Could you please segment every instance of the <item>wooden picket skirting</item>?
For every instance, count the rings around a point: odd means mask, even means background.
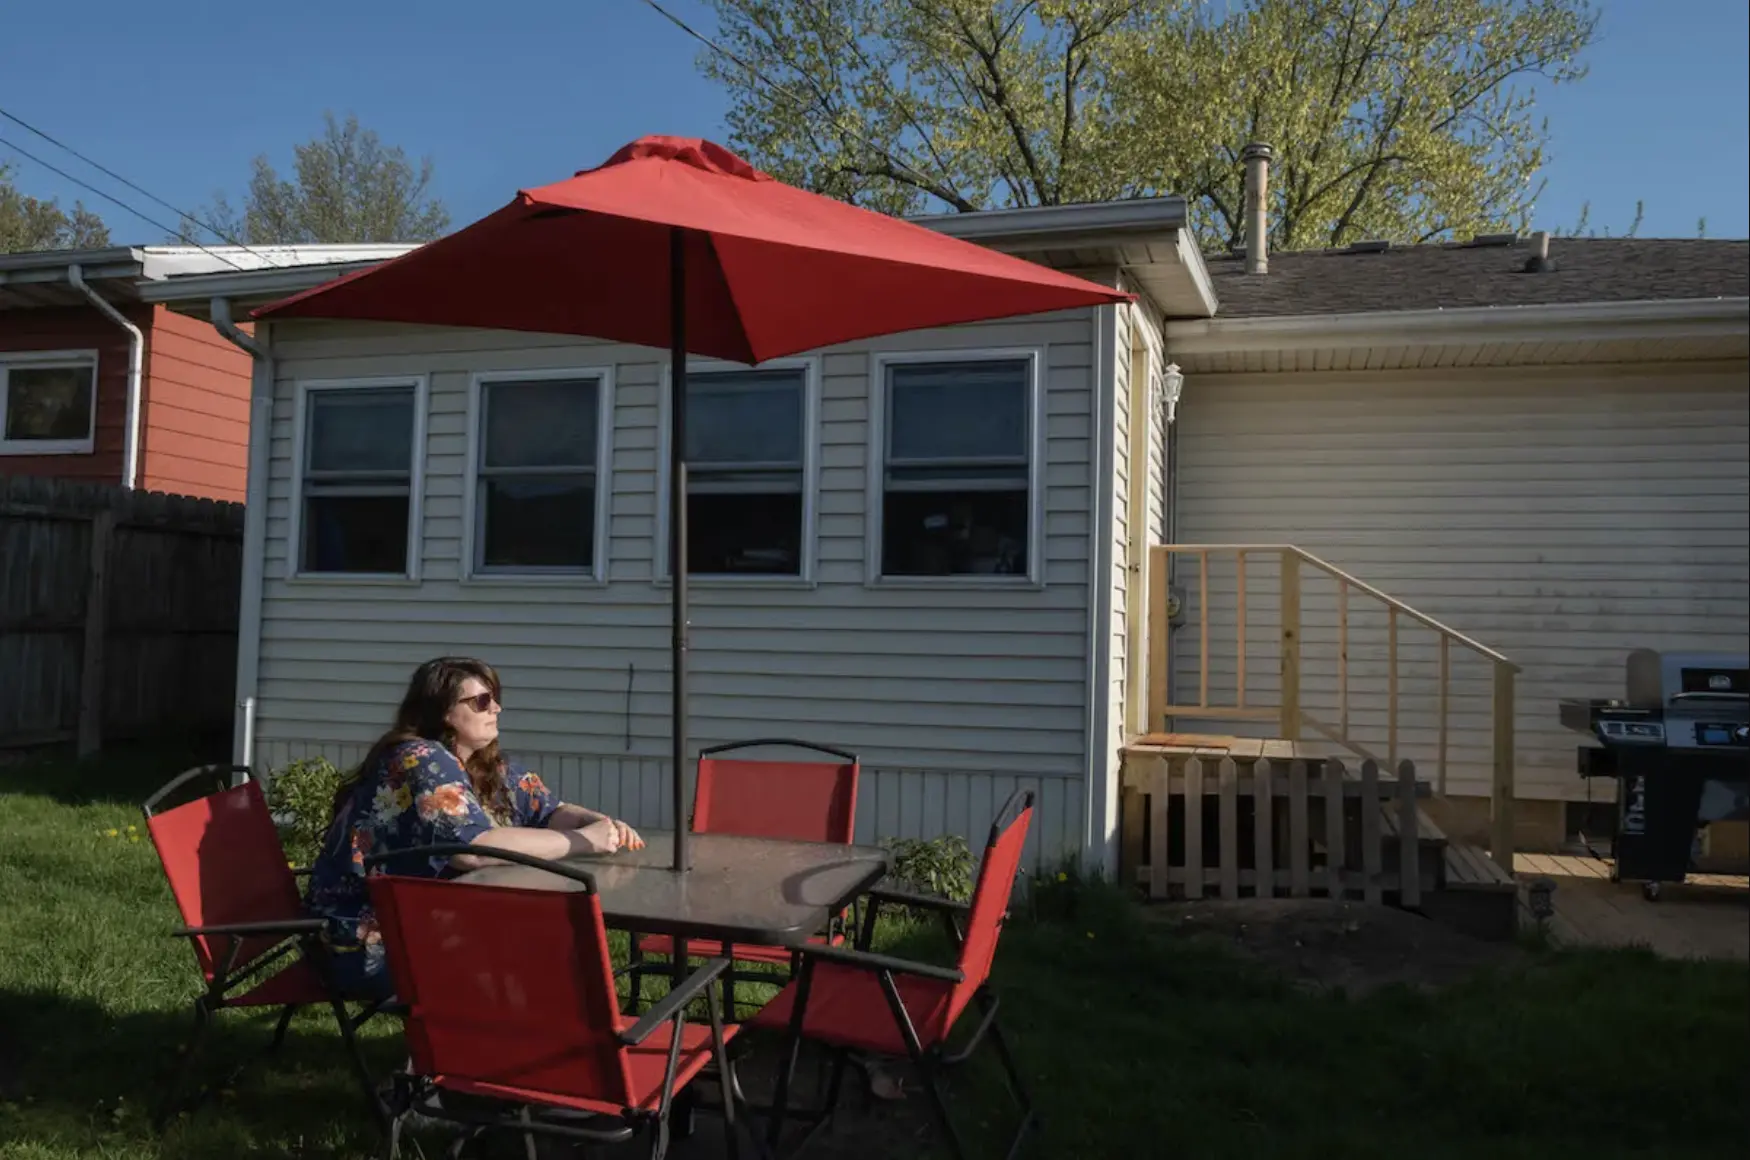
[[[224,729],[233,715],[243,505],[56,479],[0,476],[0,747],[19,748],[73,741],[82,755],[95,752],[108,740]]]
[[[1170,758],[1133,751],[1126,754],[1121,793],[1121,874],[1145,888],[1150,899],[1221,897],[1355,897],[1377,904],[1389,893],[1404,907],[1418,907],[1425,893],[1437,887],[1438,855],[1431,866],[1424,857],[1424,826],[1417,803],[1421,792],[1412,762],[1400,761],[1396,778],[1382,778],[1377,763],[1367,760],[1353,773],[1334,757],[1318,760]],[[1210,835],[1208,802],[1214,799],[1215,825]],[[1203,825],[1186,825],[1186,819],[1202,819]]]

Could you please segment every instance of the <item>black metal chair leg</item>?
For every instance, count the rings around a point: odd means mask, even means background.
[[[831,1075],[826,1090],[826,1095],[823,1110],[829,1121],[835,1120],[844,1080],[849,1063],[849,1048],[839,1048],[834,1052]]]
[[[946,1102],[938,1086],[938,1069],[927,1055],[919,1054],[913,1057],[938,1122],[955,1156],[960,1160],[967,1160],[966,1148],[950,1116]]]
[[[389,1110],[382,1099],[377,1093],[376,1084],[359,1046],[354,1026],[343,999],[331,993],[330,1004],[340,1030],[344,1047],[350,1059],[362,1090],[380,1132],[388,1133],[392,1120]]]
[[[185,1047],[183,1055],[174,1068],[163,1101],[154,1118],[154,1125],[161,1129],[175,1112],[178,1099],[186,1084],[210,1024],[211,1016],[204,1000],[197,999],[194,1004],[195,1027]]]
[[[273,1039],[268,1050],[270,1053],[276,1051],[282,1046],[288,1031],[290,1022],[298,1008],[297,1004],[289,1004],[283,1008],[277,1023]]]

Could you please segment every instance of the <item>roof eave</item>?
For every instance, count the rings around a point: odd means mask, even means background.
[[[1722,337],[1750,332],[1750,297],[1706,298],[1367,312],[1346,314],[1267,316],[1168,321],[1167,340],[1175,354],[1201,354],[1348,348],[1371,345],[1498,343],[1510,335],[1516,339],[1585,339]]]

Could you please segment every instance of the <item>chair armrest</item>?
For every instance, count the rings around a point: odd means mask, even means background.
[[[877,953],[838,947],[810,946],[801,949],[804,957],[860,969],[906,974],[952,983],[964,982],[964,975],[960,970]]]
[[[870,898],[880,902],[931,909],[964,912],[970,909],[970,903],[960,902],[940,896],[883,888],[874,888],[867,892]]]
[[[272,920],[256,922],[197,926],[177,928],[171,932],[174,936],[192,936],[225,935],[241,936],[278,934],[285,935],[322,932],[326,925],[326,919],[311,917],[298,919]]]
[[[730,966],[728,958],[717,957],[709,960],[654,1005],[631,1027],[619,1033],[620,1041],[629,1046],[638,1046],[662,1024],[672,1019],[683,1006],[697,997]]]

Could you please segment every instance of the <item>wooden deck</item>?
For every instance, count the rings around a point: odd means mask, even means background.
[[[1659,902],[1646,902],[1637,883],[1611,883],[1611,861],[1582,856],[1519,853],[1516,860],[1522,925],[1535,926],[1524,887],[1537,877],[1554,881],[1554,912],[1546,927],[1551,940],[1563,946],[1645,946],[1668,957],[1699,957],[1750,960],[1750,885],[1743,876],[1693,874],[1685,884],[1666,884]]]

